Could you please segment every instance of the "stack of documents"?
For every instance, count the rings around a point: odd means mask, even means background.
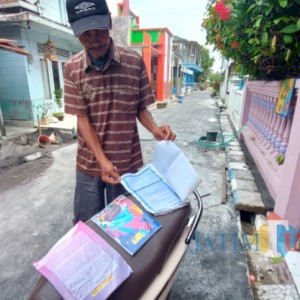
[[[137,173],[129,173],[122,176],[121,182],[128,192],[134,195],[139,202],[144,206],[146,210],[153,214],[166,214],[187,204],[184,200],[200,184],[201,178],[187,158],[172,141],[161,141],[156,145],[152,162]]]
[[[132,269],[120,255],[100,236],[89,227],[82,222],[78,222],[68,233],[55,244],[45,257],[38,261],[33,263],[34,267],[46,278],[47,278],[64,299],[82,299],[86,300],[93,299],[105,299],[131,275]]]

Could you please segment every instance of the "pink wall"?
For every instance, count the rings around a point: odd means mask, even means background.
[[[275,202],[275,212],[282,218],[287,221],[296,228],[300,228],[300,98],[300,80],[296,80],[295,90],[297,94],[296,106],[291,126],[287,126],[287,121],[276,115],[273,108],[268,110],[264,105],[255,105],[254,100],[250,96],[257,95],[264,104],[269,103],[274,103],[278,98],[281,81],[264,82],[260,81],[251,81],[247,82],[244,92],[242,114],[240,120],[240,126],[247,124],[247,128],[242,133],[242,137],[258,168]],[[284,164],[280,165],[276,164],[276,156],[279,154],[267,144],[265,129],[272,129],[273,133],[282,142],[288,131],[287,140],[287,146]],[[253,115],[259,120],[257,128],[249,121]],[[283,132],[282,128],[286,128]]]

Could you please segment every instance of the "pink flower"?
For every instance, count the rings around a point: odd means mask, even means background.
[[[234,41],[232,44],[231,48],[236,49],[240,48],[239,47],[239,46],[238,42]]]
[[[221,1],[218,1],[213,10],[219,14],[219,19],[222,20],[226,21],[230,19],[231,15],[231,9],[225,6],[223,2]]]
[[[215,13],[216,12],[219,12],[223,10],[225,6],[223,2],[224,1],[221,1],[217,2],[214,8]]]
[[[226,7],[221,11],[219,12],[219,16],[220,20],[222,20],[226,21],[230,19],[231,15],[230,12],[231,14],[231,9]]]

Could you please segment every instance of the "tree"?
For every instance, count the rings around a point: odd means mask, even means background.
[[[204,71],[200,74],[199,79],[202,82],[206,82],[211,72],[210,70],[214,63],[215,59],[211,57],[208,49],[204,47],[202,47],[201,56],[201,66],[203,70]]]
[[[290,77],[297,77],[300,73],[300,0],[220,0],[218,1],[210,1],[207,8],[207,13],[202,25],[207,30],[207,44],[213,44],[215,49],[218,49],[225,58],[232,58],[236,66],[242,74],[248,74],[257,79],[282,79]]]
[[[216,73],[211,73],[210,78],[211,87],[213,88],[212,96],[219,94],[220,87],[220,83],[224,80],[224,75],[218,72],[214,72]]]

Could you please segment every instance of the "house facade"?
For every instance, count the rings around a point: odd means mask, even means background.
[[[171,70],[171,59],[172,55],[171,50],[172,40],[173,34],[166,28],[149,28],[145,29],[136,29],[132,30],[131,41],[131,45],[137,47],[142,47],[142,55],[147,69],[148,75],[150,79],[153,91],[156,97],[157,101],[163,101],[171,96],[171,87],[172,83]]]
[[[198,77],[202,71],[201,64],[202,47],[195,41],[190,41],[173,35],[171,31],[167,28],[140,28],[139,24],[140,20],[138,16],[130,9],[129,0],[123,0],[123,2],[118,4],[118,16],[128,16],[130,20],[131,31],[130,36],[130,45],[141,54],[144,60],[152,86],[153,91],[156,96],[157,101],[162,101],[168,98],[173,94],[180,94],[182,90],[190,90],[196,86]]]
[[[167,28],[140,28],[139,21],[139,17],[129,9],[129,1],[124,0],[123,2],[118,4],[118,17],[129,17],[131,29],[130,34],[130,42],[129,46],[139,53],[141,54],[145,63],[154,94],[155,94],[157,101],[162,101],[170,97],[172,93],[172,49],[173,33]]]
[[[65,8],[65,0],[18,1],[10,0],[0,0],[0,27],[1,37],[16,41],[17,45],[21,45],[30,54],[26,57],[3,51],[0,52],[0,102],[2,109],[3,116],[6,122],[15,125],[32,126],[37,119],[37,115],[42,113],[43,107],[46,106],[49,114],[56,110],[54,99],[54,89],[63,88],[63,82],[62,69],[65,62],[74,54],[81,50],[81,46],[68,25]]]
[[[0,39],[0,50],[3,51],[7,51],[23,55],[29,55],[29,53],[23,49],[19,47],[14,45],[13,41],[1,38]],[[6,136],[6,132],[4,124],[3,116],[1,106],[0,104],[0,132],[2,136]]]
[[[180,37],[175,36],[173,40],[173,76],[175,79],[174,85],[178,94],[180,88],[187,89],[193,88],[197,85],[198,81],[198,77],[203,70],[201,67],[201,58],[202,50],[201,46],[195,41],[189,41]]]

